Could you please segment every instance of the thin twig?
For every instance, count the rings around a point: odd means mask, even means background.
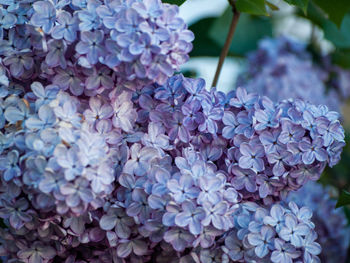
[[[229,0],[231,7],[232,5],[233,14],[233,18],[230,27],[227,37],[227,38],[221,53],[217,67],[214,79],[212,85],[212,87],[216,87],[225,59],[229,51],[233,38],[240,15],[240,13],[236,8],[235,3],[233,0]]]

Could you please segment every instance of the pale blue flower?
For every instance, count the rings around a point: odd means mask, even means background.
[[[179,180],[179,181],[175,179],[171,179],[167,184],[168,188],[171,192],[176,202],[182,203],[186,200],[196,198],[199,194],[199,189],[193,185],[193,180],[191,176],[187,175],[182,175]]]
[[[234,137],[236,128],[237,128],[239,124],[236,119],[236,117],[233,112],[225,111],[223,116],[222,120],[225,125],[225,126],[222,131],[222,136],[227,139],[231,139]]]
[[[239,160],[239,165],[241,168],[248,169],[253,169],[256,171],[262,171],[264,168],[264,163],[262,157],[264,157],[264,151],[262,146],[258,145],[250,145],[247,143],[242,143],[240,147],[240,151],[242,155]]]
[[[317,130],[320,134],[322,137],[324,146],[327,147],[333,143],[335,141],[343,141],[344,139],[344,130],[341,125],[339,121],[330,122],[326,119],[322,119],[318,120]]]
[[[11,13],[7,12],[6,10],[1,7],[0,8],[0,41],[3,40],[4,34],[4,29],[8,29],[15,25],[17,21],[16,16]]]
[[[26,223],[31,221],[32,217],[28,212],[29,202],[23,197],[13,202],[10,202],[5,200],[1,201],[3,202],[2,208],[0,208],[0,217],[4,219],[8,219],[11,227],[12,227],[17,230],[21,229],[24,225]]]
[[[98,29],[101,23],[100,19],[96,13],[96,8],[101,5],[99,1],[86,1],[87,2],[87,6],[85,6],[81,9],[83,10],[78,12],[78,16],[80,20],[79,27],[80,31],[85,32],[91,32],[92,29]],[[79,5],[83,5],[85,1],[81,1],[80,0]],[[73,2],[75,1],[77,0],[73,0]]]
[[[128,207],[127,206],[126,212],[129,216],[133,217],[137,217],[140,222],[143,223],[150,218],[151,209],[148,204],[147,199],[147,195],[143,189],[138,189],[136,188],[132,193],[132,201]]]
[[[87,56],[87,60],[92,64],[96,64],[98,62],[99,58],[100,57],[101,57],[105,54],[105,50],[102,44],[104,36],[104,35],[103,31],[97,30],[93,32],[89,31],[85,31],[81,33],[81,40],[76,46],[76,50],[79,54]]]
[[[45,33],[49,33],[53,27],[56,19],[56,10],[54,5],[49,1],[38,1],[33,4],[34,13],[31,19],[31,22],[34,26],[41,27]]]
[[[304,241],[303,246],[305,248],[304,257],[305,262],[313,262],[313,260],[318,260],[314,257],[320,254],[322,250],[321,245],[315,242],[318,237],[316,233],[317,232],[311,232],[310,234],[306,236]]]
[[[302,127],[294,125],[292,122],[286,120],[282,122],[282,130],[278,138],[278,139],[281,143],[286,144],[292,142],[299,142],[304,135],[305,133],[305,131]]]
[[[76,207],[82,203],[88,204],[93,200],[93,196],[92,191],[88,188],[89,184],[88,181],[82,178],[78,178],[74,183],[68,183],[60,185],[60,191],[65,197],[65,202],[68,206],[72,208]]]
[[[33,58],[32,57],[32,53],[25,49],[3,59],[5,60],[3,61],[6,66],[10,66],[10,71],[13,77],[18,78],[19,78],[26,72],[24,71],[29,71],[33,68],[34,64]]]
[[[52,39],[47,43],[48,47],[48,51],[49,51],[46,56],[45,61],[46,62],[48,66],[53,67],[59,66],[64,69],[66,68],[67,64],[66,57],[65,59],[65,54],[67,46],[63,40],[54,40]]]
[[[55,85],[49,85],[44,88],[42,84],[39,82],[34,82],[33,84],[32,82],[31,88],[34,94],[37,98],[35,102],[35,106],[37,110],[43,105],[45,104],[49,104],[51,101],[55,99],[59,91],[59,87]]]
[[[53,110],[50,106],[46,105],[44,105],[39,108],[38,114],[39,115],[28,118],[25,124],[28,129],[35,130],[42,130],[53,126],[56,122],[56,117]]]
[[[69,88],[73,95],[78,96],[82,94],[84,90],[83,84],[82,81],[74,70],[73,68],[68,67],[64,69],[60,68],[55,69],[56,73],[54,77],[53,78],[53,82],[54,84],[59,86],[61,89],[65,90]]]
[[[214,204],[207,202],[203,203],[203,207],[205,212],[205,217],[201,222],[203,226],[207,226],[211,223],[216,229],[223,230],[228,230],[229,228],[228,220],[226,216],[226,214],[228,211],[228,203],[223,201],[224,202],[216,203],[218,204]]]
[[[185,201],[182,205],[182,210],[175,218],[175,223],[177,226],[184,227],[188,226],[190,232],[194,235],[198,235],[202,230],[203,226],[202,227],[201,222],[205,217],[205,211],[203,208],[197,207],[191,202],[189,201]]]
[[[300,142],[299,146],[302,151],[303,151],[302,158],[303,162],[306,164],[312,164],[315,160],[315,159],[322,162],[322,161],[326,161],[328,157],[327,155],[327,151],[323,148],[323,140],[320,136],[316,138],[311,142],[307,140],[304,140]]]
[[[120,238],[127,238],[130,236],[131,232],[131,226],[134,225],[134,220],[125,213],[124,209],[111,207],[108,211],[107,214],[103,215],[99,223],[102,229],[105,230],[111,230],[115,228],[116,235]]]
[[[294,247],[290,244],[286,243],[282,240],[277,238],[274,243],[275,249],[272,253],[271,257],[271,261],[275,263],[292,263],[294,258],[295,259],[299,257],[301,253]]]
[[[191,244],[194,240],[194,237],[188,231],[181,228],[172,228],[164,234],[164,240],[169,243],[171,243],[173,247],[175,250],[180,252],[185,250],[185,248]]]
[[[276,229],[277,233],[279,233],[284,225],[285,219],[285,210],[281,205],[277,204],[275,205],[273,205],[270,210],[270,215],[266,216],[264,219],[264,224],[274,227]]]
[[[9,181],[17,177],[21,176],[21,170],[19,166],[19,155],[18,151],[14,150],[8,152],[6,157],[0,157],[0,171],[3,171],[3,178],[5,181]]]
[[[63,39],[63,38],[69,42],[72,42],[76,40],[78,27],[78,20],[76,16],[72,16],[69,12],[63,11],[58,14],[57,19],[58,25],[56,25],[53,29],[51,33],[51,36],[55,39]]]
[[[156,148],[150,147],[142,147],[140,144],[134,143],[130,149],[131,153],[131,159],[127,161],[124,167],[124,171],[131,174],[135,174],[137,176],[141,176],[145,175],[148,171],[150,167],[150,161],[157,156],[158,152]]]
[[[248,94],[246,90],[243,88],[237,88],[236,93],[236,97],[232,98],[230,101],[230,105],[234,107],[239,108],[244,107],[248,109],[252,107],[255,103],[256,102],[258,97],[256,94],[252,93]]]
[[[90,108],[84,111],[84,116],[86,121],[90,124],[94,126],[95,125],[101,120],[106,120],[110,118],[113,114],[113,109],[110,105],[102,103],[101,99],[95,97],[91,97],[93,98],[90,98],[89,103]]]
[[[285,217],[285,226],[281,228],[281,230],[279,233],[279,235],[283,240],[292,242],[291,243],[291,244],[298,248],[302,246],[303,244],[303,237],[308,235],[310,231],[310,229],[306,224],[302,223],[298,223],[297,218],[293,215],[287,214]]]
[[[274,249],[273,241],[274,241],[275,234],[274,230],[270,227],[266,226],[263,226],[260,233],[252,233],[248,234],[248,239],[249,243],[255,247],[255,251],[256,255],[260,258],[264,258],[269,252],[269,251]]]
[[[197,201],[198,204],[202,204],[206,202],[209,202],[214,205],[220,202],[221,198],[221,194],[220,192],[223,188],[223,182],[220,178],[216,177],[212,177],[202,176],[198,178],[198,186],[199,186],[201,190],[198,196]]]

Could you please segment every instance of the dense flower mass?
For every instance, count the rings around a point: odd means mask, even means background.
[[[311,180],[316,181],[327,164],[332,166],[339,161],[344,141],[344,131],[335,112],[322,105],[316,106],[299,99],[276,102],[241,88],[226,94],[213,89],[205,90],[205,81],[172,74],[187,58],[194,37],[178,14],[178,7],[155,0],[98,0],[22,1],[0,0],[0,204],[0,217],[4,226],[0,230],[0,255],[5,262],[51,263],[144,262],[204,262],[318,262],[321,250],[309,208],[282,201],[289,192],[298,189]]]
[[[319,255],[321,251],[321,246],[316,242],[317,236],[314,225],[311,221],[312,213],[307,207],[298,207],[294,202],[284,203],[277,203],[267,207],[260,207],[253,203],[242,203],[241,210],[237,215],[236,222],[236,229],[228,234],[225,238],[223,249],[223,258],[228,258],[236,262],[272,262],[276,263],[299,262],[320,262]]]
[[[111,257],[116,262],[131,261],[143,262],[164,259],[164,253],[171,258],[209,258],[200,260],[206,263],[216,252],[218,257],[224,256],[224,236],[239,230],[236,222],[244,209],[246,201],[256,200],[255,206],[270,207],[288,192],[299,188],[309,180],[317,180],[326,164],[334,165],[338,160],[343,144],[344,135],[336,114],[325,107],[317,107],[299,100],[275,104],[266,97],[260,97],[241,89],[226,95],[214,89],[207,91],[203,80],[184,78],[181,74],[173,77],[164,85],[152,85],[135,92],[126,89],[113,92],[109,97],[103,95],[78,99],[52,84],[45,86],[39,82],[32,83],[30,92],[23,93],[24,88],[3,85],[4,94],[1,101],[4,118],[1,133],[1,216],[8,228],[1,233],[3,255],[29,261],[36,256],[46,263],[69,258],[67,262],[94,261],[111,262]],[[238,242],[247,242],[248,248],[256,247],[253,257],[270,258],[279,262],[284,246],[293,247],[292,260],[316,256],[319,252],[305,252],[304,240],[315,241],[312,223],[307,223],[311,226],[291,241],[275,226],[271,224],[245,238],[241,236]],[[268,236],[275,245],[268,248],[260,247],[257,235]],[[303,223],[294,215],[284,231]],[[226,259],[232,261],[241,254],[231,255]],[[35,247],[45,250],[41,255]],[[287,207],[281,216],[289,214]],[[79,250],[91,252],[81,254]]]
[[[315,230],[318,235],[318,242],[323,247],[328,249],[323,249],[321,254],[319,256],[322,262],[328,262],[332,263],[339,262],[346,262],[347,250],[349,245],[350,231],[344,211],[342,208],[335,209],[335,205],[336,201],[330,198],[329,189],[325,189],[321,185],[314,182],[310,182],[303,186],[298,192],[292,193],[288,196],[288,201],[292,200],[300,206],[306,206],[313,211],[313,215],[312,220],[315,224]]]
[[[315,104],[322,104],[326,105],[333,110],[339,111],[345,99],[348,99],[350,94],[350,73],[330,63],[329,58],[325,57],[318,58],[322,63],[314,63],[312,55],[307,50],[307,45],[292,39],[284,37],[280,37],[275,39],[263,39],[259,44],[259,49],[249,55],[247,69],[238,77],[237,86],[244,86],[248,91],[255,92],[268,97],[277,103],[280,99],[299,98]]]
[[[69,89],[74,95],[84,95],[92,96],[111,89],[117,85],[125,85],[131,88],[141,87],[146,84],[155,82],[162,85],[188,58],[188,54],[192,48],[193,33],[187,30],[187,26],[178,15],[178,7],[174,5],[164,4],[159,0],[150,0],[142,1],[134,0],[122,1],[118,0],[108,1],[93,0],[83,1],[66,0],[56,1],[47,0],[39,1],[10,1],[1,1],[0,11],[1,25],[0,38],[1,44],[0,55],[3,59],[3,63],[13,78],[22,81],[38,77],[43,78],[65,90]]]

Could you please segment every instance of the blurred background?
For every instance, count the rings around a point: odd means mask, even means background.
[[[322,54],[328,54],[334,51],[340,38],[348,38],[350,42],[350,28],[345,28],[348,22],[350,27],[350,16],[344,23],[344,31],[344,35],[335,36],[329,36],[331,39],[325,37],[323,28],[318,26],[316,20],[318,14],[312,8],[308,8],[308,15],[304,15],[301,10],[280,0],[271,0],[270,2],[280,9],[278,10],[268,10],[270,16],[266,17],[250,15],[246,13],[242,14],[231,46],[229,56],[225,62],[218,85],[218,89],[228,91],[234,88],[237,76],[245,66],[245,57],[251,52],[257,49],[259,41],[266,37],[277,37],[283,35],[305,43],[309,43],[312,37],[316,38],[322,50]],[[213,81],[215,71],[221,50],[225,41],[226,37],[232,17],[232,12],[227,0],[215,0],[215,5],[213,5],[213,0],[188,0],[180,6],[180,15],[189,26],[196,36],[194,43],[194,48],[190,56],[190,61],[184,65],[181,70],[191,72],[205,79],[208,85]],[[336,43],[331,43],[333,39]],[[350,48],[350,44],[346,48]]]

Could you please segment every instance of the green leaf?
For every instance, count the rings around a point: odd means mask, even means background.
[[[181,5],[185,2],[187,1],[185,0],[162,0],[163,3],[167,3],[176,5],[180,6]]]
[[[288,4],[296,6],[300,8],[301,8],[301,9],[306,15],[309,0],[285,0]]]
[[[325,37],[327,39],[331,41],[336,47],[341,48],[350,48],[350,14],[347,14],[344,18],[341,27],[339,28],[333,23],[329,21],[325,21],[322,26],[324,31]]]
[[[221,46],[219,45],[209,37],[208,33],[209,29],[213,25],[217,18],[213,17],[209,18],[205,18],[191,25],[189,28],[195,35],[195,39],[193,42],[193,49],[190,55],[191,57],[200,56],[220,56],[221,50]]]
[[[335,0],[331,1],[327,0],[313,0],[315,4],[316,4],[325,11],[328,15],[330,20],[332,21],[339,27],[341,26],[343,19],[345,15],[350,9],[350,1],[348,0]]]
[[[327,21],[327,15],[321,8],[311,1],[310,0],[307,11],[307,15],[304,13],[298,13],[299,15],[308,19],[315,24],[321,27],[322,27],[322,24]]]
[[[343,190],[340,195],[336,205],[336,208],[341,207],[347,205],[349,205],[350,203],[350,193],[344,190]]]
[[[245,56],[247,53],[256,49],[259,40],[265,37],[272,36],[272,24],[271,19],[264,17],[260,17],[248,15],[243,13],[240,17],[233,39],[230,49],[230,55]],[[225,42],[230,23],[232,19],[232,11],[228,8],[221,17],[216,20],[209,30],[209,36],[216,44],[223,48]]]
[[[337,48],[344,49],[350,49],[350,14],[346,14],[343,20],[342,24],[340,28],[336,26],[333,22],[327,19],[327,14],[318,6],[311,1],[308,8],[308,13],[306,18],[310,20],[324,31],[324,35],[326,39],[332,42]],[[304,14],[298,14],[304,16]]]
[[[346,216],[348,222],[347,223],[348,227],[350,224],[350,209],[348,207],[344,207],[344,209],[343,209]]]
[[[338,65],[343,68],[350,69],[350,50],[341,50],[339,49],[334,52],[333,51],[332,58],[332,62],[337,65]]]
[[[266,10],[265,0],[237,0],[236,4],[237,10],[241,12],[242,13],[246,13],[254,15],[263,15],[267,16],[269,15]]]
[[[275,11],[279,10],[279,7],[273,4],[268,1],[266,1],[266,5],[270,7],[271,9],[271,10]]]

